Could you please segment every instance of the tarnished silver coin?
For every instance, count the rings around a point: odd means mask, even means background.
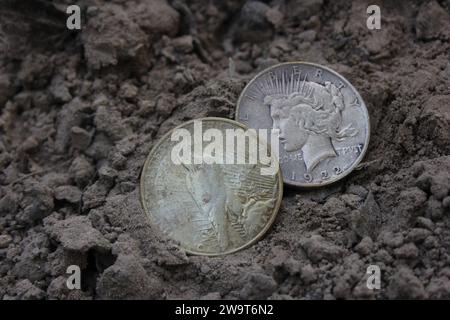
[[[169,237],[177,241],[181,247],[190,253],[204,255],[218,255],[231,253],[244,248],[254,243],[269,229],[275,218],[281,202],[283,183],[277,156],[268,152],[271,164],[262,163],[257,159],[254,164],[250,162],[251,155],[247,144],[236,143],[230,147],[229,133],[235,130],[247,132],[245,126],[233,120],[218,118],[204,118],[186,122],[163,136],[150,152],[145,162],[141,176],[140,193],[142,206],[151,223]],[[225,159],[224,163],[212,162],[206,151],[211,151],[211,144],[214,139],[215,152],[211,153],[215,156],[219,155]],[[187,151],[180,152],[180,143],[192,138],[193,142]],[[272,174],[261,174],[262,169],[275,168]],[[260,143],[271,149],[266,140],[255,138]],[[244,163],[237,161],[239,152],[243,155]],[[186,158],[194,160],[186,163]],[[225,149],[219,150],[222,144]],[[201,142],[196,141],[202,137]]]
[[[279,160],[285,184],[303,187],[320,187],[337,181],[349,174],[362,159],[368,147],[370,132],[369,116],[364,102],[357,90],[341,75],[326,67],[316,64],[301,62],[292,62],[275,65],[261,72],[250,81],[239,98],[235,119],[251,128],[275,128],[280,130]]]

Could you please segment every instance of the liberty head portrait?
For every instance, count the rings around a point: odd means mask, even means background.
[[[342,115],[345,108],[344,98],[339,88],[331,82],[325,82],[323,85],[319,83],[303,81],[301,89],[290,93],[279,93],[268,95],[264,97],[264,104],[269,107],[270,113],[273,123],[273,128],[280,130],[280,141],[285,151],[289,152],[302,151],[303,157],[307,172],[311,172],[321,161],[338,156],[333,145],[333,141],[342,141],[349,137],[355,136],[358,132],[351,124],[344,125]]]

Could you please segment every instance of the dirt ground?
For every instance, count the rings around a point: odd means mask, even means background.
[[[158,299],[175,298],[198,299],[342,299],[450,298],[450,1],[376,1],[381,8],[382,30],[368,30],[366,9],[373,1],[312,0],[294,1],[192,0],[77,1],[83,12],[82,30],[67,31],[65,7],[73,1],[0,0],[0,296],[4,299]],[[147,154],[162,134],[184,121],[205,116],[234,117],[236,101],[245,84],[260,70],[275,63],[300,60],[323,64],[343,74],[361,92],[370,113],[371,139],[366,158],[348,178],[331,186],[314,191],[287,189],[275,225],[261,241],[245,250],[222,257],[189,256],[147,223],[139,202],[139,174]],[[82,268],[82,290],[68,290],[66,268],[74,263]],[[381,290],[368,290],[366,268],[375,264],[381,268]]]

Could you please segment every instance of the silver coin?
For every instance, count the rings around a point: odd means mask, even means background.
[[[288,185],[303,187],[319,187],[333,183],[348,175],[362,159],[368,147],[370,132],[369,115],[364,101],[351,83],[338,73],[326,67],[312,63],[298,62],[291,62],[276,65],[265,70],[254,77],[244,89],[239,98],[236,113],[236,120],[252,128],[279,129],[280,140],[279,159],[284,181]]]
[[[181,129],[189,136],[196,136],[196,124],[201,122],[203,130],[213,129],[224,137],[229,129],[248,129],[243,125],[233,120],[211,117],[186,122],[166,134],[151,151],[143,167],[140,190],[142,206],[151,223],[169,237],[177,241],[182,248],[190,253],[204,255],[221,255],[237,251],[251,245],[264,235],[274,221],[281,202],[283,185],[280,167],[275,155],[270,155],[273,161],[273,173],[262,175],[261,168],[267,168],[267,164],[263,164],[257,160],[253,163],[185,163],[177,163],[173,161],[175,146],[178,142],[171,140],[173,131]],[[238,145],[230,151],[235,155],[243,146]],[[244,148],[244,158],[248,158],[249,150]],[[202,148],[206,149],[208,142],[201,141]],[[267,144],[265,140],[257,140]]]

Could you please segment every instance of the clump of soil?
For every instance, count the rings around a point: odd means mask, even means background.
[[[368,30],[366,25],[368,1],[243,1],[89,0],[79,1],[83,14],[82,31],[68,31],[65,27],[67,1],[2,1],[0,17],[0,296],[4,299],[201,298],[299,299],[372,298],[450,298],[450,3],[446,1],[381,1],[382,30]],[[208,116],[233,117],[236,101],[246,82],[260,70],[275,63],[298,60],[309,61],[329,66],[349,79],[364,97],[370,114],[372,135],[368,152],[362,164],[344,181],[315,191],[287,189],[276,222],[265,238],[244,251],[222,257],[189,256],[147,223],[139,202],[139,174],[146,156],[161,135],[185,120]],[[82,290],[69,290],[66,285],[66,268],[74,263],[82,268]],[[368,265],[378,265],[381,270],[381,290],[369,290],[366,285]]]

